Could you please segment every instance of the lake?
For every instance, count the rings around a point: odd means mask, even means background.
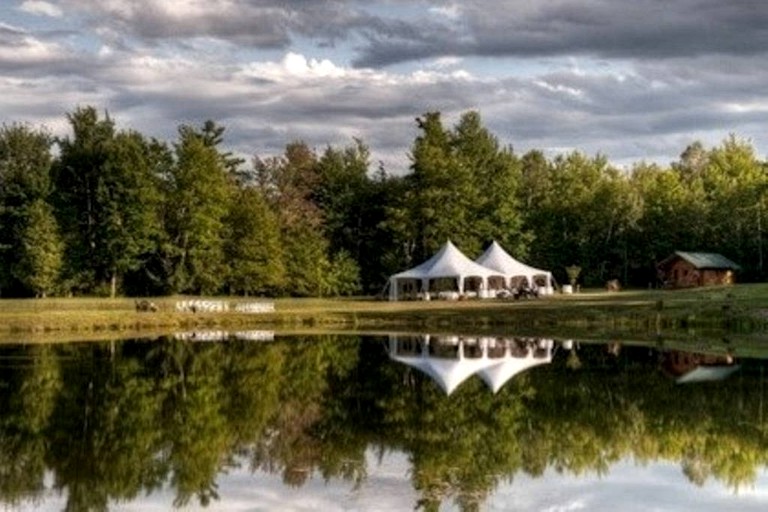
[[[531,337],[479,337],[452,335],[284,335],[265,331],[177,333],[157,339],[55,344],[0,345],[0,506],[6,510],[227,510],[521,510],[528,511],[623,510],[765,510],[768,505],[768,443],[765,395],[765,361],[723,348],[711,349],[689,345],[606,343]]]

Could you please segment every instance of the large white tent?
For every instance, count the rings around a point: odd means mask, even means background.
[[[479,264],[496,271],[500,273],[505,277],[505,286],[512,287],[513,281],[517,278],[524,278],[527,282],[528,286],[533,286],[537,278],[543,281],[543,286],[539,286],[539,292],[543,294],[549,294],[553,293],[554,287],[554,280],[550,271],[535,268],[525,264],[517,260],[510,255],[494,240],[483,254],[474,261]]]
[[[410,283],[417,292],[425,294],[430,293],[430,281],[444,278],[455,279],[458,294],[463,294],[466,288],[467,280],[472,278],[480,280],[481,288],[485,290],[489,289],[488,280],[492,277],[505,277],[499,271],[491,269],[473,261],[466,256],[448,240],[439,251],[425,262],[411,269],[392,275],[389,279],[389,300],[398,300],[404,284]]]

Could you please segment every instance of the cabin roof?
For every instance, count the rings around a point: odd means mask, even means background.
[[[698,269],[727,269],[738,270],[742,267],[718,253],[700,252],[675,251],[672,255],[668,257],[659,263],[658,267],[664,267],[677,258],[685,260]]]

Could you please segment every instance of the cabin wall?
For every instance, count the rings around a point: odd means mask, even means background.
[[[667,286],[675,287],[679,288],[684,287],[691,287],[700,286],[700,273],[695,267],[685,260],[679,259],[673,262],[667,267],[665,275],[665,282]]]
[[[721,270],[709,269],[702,271],[702,285],[730,285],[734,283],[733,272],[729,270]]]
[[[701,270],[696,268],[690,263],[683,259],[679,259],[672,262],[666,267],[664,277],[665,285],[677,288],[716,285],[729,285],[734,283],[734,276],[733,271],[726,269],[705,269]]]

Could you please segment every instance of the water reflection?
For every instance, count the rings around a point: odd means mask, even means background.
[[[200,341],[204,342],[217,341],[239,340],[254,341],[274,341],[274,331],[264,330],[258,330],[236,331],[232,332],[223,330],[199,330],[197,331],[192,331],[178,332],[173,334],[174,339],[188,341]]]
[[[449,503],[462,510],[475,510],[515,482],[529,478],[546,480],[553,475],[605,475],[617,465],[662,463],[676,467],[691,490],[717,481],[734,490],[750,486],[768,463],[768,424],[764,412],[764,360],[739,357],[739,350],[702,351],[526,338],[423,337],[293,336],[275,335],[272,341],[256,343],[228,336],[224,342],[198,343],[170,336],[159,340],[57,345],[0,345],[0,502],[11,511],[33,504],[44,508],[51,495],[62,497],[64,510],[107,510],[159,492],[170,492],[176,506],[200,507],[228,500],[221,490],[232,474],[249,474],[254,488],[264,473],[280,479],[296,498],[318,480],[357,489],[371,484],[372,464],[391,453],[402,455],[402,474],[416,496],[410,505],[434,511]],[[680,376],[669,369],[721,366],[731,371],[724,380],[677,384]],[[479,363],[472,370],[442,374],[444,386],[420,366],[427,358],[433,373],[464,361]],[[743,503],[739,494],[728,499],[736,510]],[[375,510],[375,501],[353,507]],[[512,487],[522,495],[526,488]]]
[[[389,355],[391,359],[418,369],[433,378],[448,396],[461,384],[472,375],[477,375],[496,393],[506,382],[519,373],[531,367],[551,362],[554,342],[550,339],[516,338],[441,336],[427,334],[418,336],[391,335],[389,339]]]
[[[722,354],[710,354],[675,350],[662,353],[661,360],[662,369],[680,384],[724,380],[740,369],[740,365],[738,365],[730,353]]]

